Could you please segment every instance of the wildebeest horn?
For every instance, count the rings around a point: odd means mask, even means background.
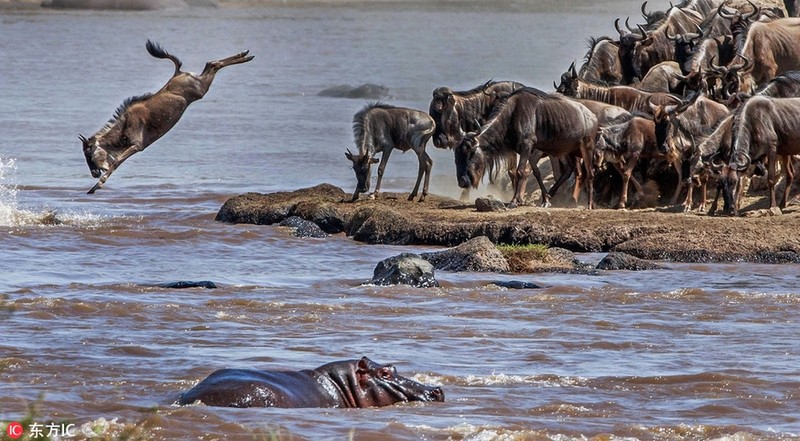
[[[573,78],[575,78],[577,77],[577,73],[575,67],[575,61],[573,61],[570,66],[569,69],[570,72]]]
[[[741,56],[741,58],[743,58],[745,63],[744,64],[741,69],[744,72],[748,71],[752,66],[753,65],[752,61],[748,58],[744,56]]]
[[[642,16],[647,20],[649,16],[648,15],[646,11],[646,7],[647,1],[644,1],[641,6],[641,8]]]
[[[725,7],[724,1],[718,8],[717,13],[720,17],[727,19],[732,19],[740,15],[740,13],[737,9],[735,13],[731,13],[726,10],[723,10]]]
[[[727,67],[722,66],[718,66],[714,64],[714,60],[716,59],[716,56],[712,56],[708,61],[707,59],[707,66],[710,71],[715,73],[719,75],[726,75],[728,71]]]
[[[738,56],[744,60],[742,64],[738,65],[729,65],[728,69],[726,70],[729,72],[736,72],[740,71],[744,72],[748,70],[752,66],[752,62],[746,57],[742,55]]]
[[[79,134],[79,138],[82,142],[83,143],[87,143],[88,141],[88,139],[84,136],[81,134]]]
[[[620,19],[621,18],[617,18],[614,23],[615,27],[618,32],[620,36],[624,36],[628,34],[630,32],[626,32],[622,30],[619,23]]]
[[[636,30],[632,28],[629,22],[630,17],[627,17],[625,21],[626,28],[631,32],[634,33],[636,32]]]
[[[557,82],[553,81],[553,85],[555,90],[557,91],[559,87],[556,83]]]
[[[669,40],[674,42],[677,41],[683,40],[682,35],[680,35],[676,36],[671,34],[670,31],[666,31],[666,36]]]
[[[649,38],[649,35],[647,33],[647,32],[642,26],[637,24],[637,26],[642,34],[643,38],[644,39]]]
[[[750,0],[748,0],[748,2],[753,8],[753,12],[747,15],[742,15],[742,19],[744,20],[748,20],[752,17],[760,13],[760,7],[758,7]]]

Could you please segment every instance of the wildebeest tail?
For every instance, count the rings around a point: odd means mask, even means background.
[[[158,44],[153,42],[149,38],[146,44],[146,49],[151,56],[158,58],[171,60],[175,65],[175,71],[174,75],[178,74],[183,63],[175,56],[169,53]]]

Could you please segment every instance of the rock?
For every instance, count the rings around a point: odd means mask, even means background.
[[[394,285],[401,284],[410,285],[416,287],[438,287],[439,283],[434,276],[434,268],[432,264],[417,254],[411,253],[404,253],[397,256],[391,257],[379,262],[374,270],[373,278],[369,283],[376,285]]]
[[[361,99],[374,99],[389,98],[389,90],[386,86],[367,83],[359,86],[354,87],[347,85],[340,85],[327,88],[319,92],[317,96],[342,98]]]
[[[157,286],[162,288],[173,289],[202,288],[209,289],[216,289],[217,285],[213,282],[209,281],[178,281],[174,282],[171,282],[159,284]]]
[[[510,289],[538,289],[542,287],[532,282],[528,282],[513,280],[511,281],[500,281],[492,282],[491,285],[495,285],[503,288]]]
[[[278,192],[269,194],[247,193],[228,199],[219,210],[215,218],[216,221],[232,223],[245,223],[261,225],[267,225],[279,222],[293,214],[297,206],[312,200],[317,204],[338,202],[348,196],[343,190],[330,184],[321,184],[316,186],[289,192]],[[340,231],[331,231],[325,230],[329,233],[335,233]]]
[[[602,270],[632,270],[636,271],[641,270],[647,270],[664,269],[662,266],[621,252],[610,252],[597,264],[596,268]]]
[[[289,227],[295,237],[300,237],[323,238],[328,236],[316,223],[303,219],[297,216],[290,216],[279,223],[279,226]]]
[[[502,252],[510,267],[510,272],[519,273],[559,272],[564,273],[585,272],[586,268],[576,259],[573,252],[563,248],[555,247],[544,248],[542,247],[524,247],[526,246],[514,247],[502,247]]]
[[[507,207],[501,200],[496,197],[492,195],[487,195],[489,196],[477,198],[475,201],[475,205],[478,212],[498,212],[507,211]]]
[[[451,249],[421,254],[422,258],[430,262],[437,270],[452,271],[456,272],[463,271],[488,272],[509,272],[509,264],[494,244],[486,236],[478,236]]]

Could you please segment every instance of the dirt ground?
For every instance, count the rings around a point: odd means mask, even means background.
[[[463,204],[457,200],[430,195],[424,203],[406,201],[407,194],[385,193],[374,199],[365,198],[349,203],[350,195],[339,188],[326,183],[311,188],[267,194],[251,193],[233,197],[224,204],[217,215],[217,221],[236,223],[274,224],[290,216],[298,216],[316,223],[325,231],[332,234],[343,233],[361,242],[406,245],[431,245],[454,246],[478,236],[486,236],[496,244],[542,244],[578,252],[621,251],[644,259],[695,262],[742,261],[777,263],[800,262],[800,206],[790,206],[780,214],[767,210],[768,202],[764,196],[746,198],[742,206],[746,216],[726,217],[682,212],[679,207],[671,207],[629,210],[570,208],[544,208],[525,206],[501,212],[477,212],[474,204]]]

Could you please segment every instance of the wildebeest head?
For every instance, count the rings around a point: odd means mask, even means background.
[[[575,68],[575,62],[572,62],[567,71],[562,74],[560,80],[560,84],[556,85],[554,84],[557,92],[567,96],[575,97],[578,92],[578,74]]]
[[[678,115],[687,109],[694,101],[688,103],[679,103],[667,105],[655,105],[649,101],[649,105],[653,116],[654,128],[658,152],[661,154],[667,154],[670,149],[669,140],[670,142],[670,134],[676,130],[675,126],[677,123],[675,119]],[[698,93],[695,97],[699,96]]]
[[[727,66],[718,66],[714,64],[714,56],[707,64],[708,70],[707,77],[716,78],[720,81],[719,98],[724,100],[728,100],[742,90],[744,82],[743,77],[753,67],[753,63],[746,57],[740,56],[744,62]]]
[[[109,161],[109,156],[107,151],[98,145],[96,137],[87,138],[82,135],[78,135],[83,145],[83,152],[92,176],[95,178],[99,178],[110,166]]]
[[[625,23],[628,31],[623,30],[619,24],[620,18],[615,19],[615,26],[620,36],[618,53],[623,75],[623,84],[631,84],[636,79],[641,79],[641,76],[637,75],[634,68],[634,50],[638,42],[644,38],[643,34],[638,33],[633,31],[628,23],[629,17]]]
[[[447,148],[445,136],[442,131],[442,115],[449,98],[452,98],[453,91],[447,87],[437,87],[432,93],[432,99],[429,108],[429,114],[434,120],[436,124],[433,137],[434,145],[438,148]]]
[[[370,184],[371,166],[379,161],[378,159],[373,157],[368,154],[352,154],[349,149],[345,152],[345,156],[352,162],[357,181],[357,184],[353,199],[356,199],[359,193],[365,193],[369,191]]]
[[[470,132],[465,134],[461,141],[455,149],[454,154],[455,158],[456,172],[458,184],[460,188],[478,187],[481,178],[484,174],[486,166],[485,155],[481,149],[478,137],[479,132]]]

